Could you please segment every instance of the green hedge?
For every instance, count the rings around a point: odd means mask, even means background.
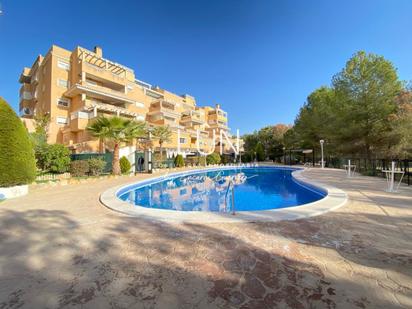
[[[120,163],[121,173],[124,174],[129,172],[131,168],[131,164],[128,159],[124,156],[123,155],[120,159]]]
[[[221,156],[217,153],[215,152],[211,154],[206,157],[207,164],[220,164],[221,162]]]
[[[0,187],[8,187],[17,185],[28,184],[34,181],[36,174],[36,170],[34,152],[28,133],[21,120],[4,99],[0,97]]]
[[[179,154],[175,157],[174,162],[175,166],[178,167],[183,167],[185,164],[185,162],[182,155]]]

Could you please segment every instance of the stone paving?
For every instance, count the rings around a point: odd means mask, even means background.
[[[108,188],[133,180],[129,178],[108,179],[89,184],[81,184],[34,190],[28,196],[0,203],[0,309],[19,308],[297,308],[412,308],[412,188],[403,187],[397,195],[384,192],[385,182],[380,179],[366,177],[346,178],[343,171],[314,169],[304,172],[306,177],[341,188],[349,194],[349,203],[333,212],[308,219],[270,223],[183,224],[159,222],[128,217],[105,208],[98,202],[98,194]],[[148,176],[140,174],[135,180]]]

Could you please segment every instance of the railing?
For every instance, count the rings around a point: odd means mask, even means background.
[[[137,113],[130,111],[126,108],[120,107],[113,105],[92,100],[86,100],[86,102],[85,106],[88,108],[92,108],[96,107],[98,110],[115,113],[118,113],[122,115],[126,115],[134,117],[140,116]]]
[[[86,81],[82,81],[79,83],[83,86],[99,91],[107,93],[109,93],[123,97],[127,99],[128,99],[127,94],[123,91],[116,90],[108,87],[97,85],[91,83]]]
[[[371,176],[385,177],[385,173],[384,170],[388,170],[391,166],[391,162],[394,161],[396,166],[396,169],[404,172],[404,176],[402,182],[408,185],[411,185],[412,163],[412,159],[402,159],[404,160],[396,159],[375,159],[355,158],[349,158],[345,159],[339,158],[326,158],[326,167],[342,168],[348,161],[350,159],[352,165],[356,165],[356,169],[359,173],[364,175]],[[401,177],[398,174],[397,177]]]
[[[228,186],[226,191],[225,198],[225,212],[227,212],[227,198],[230,188],[232,188],[231,193],[232,191],[232,196],[231,194],[232,200],[232,215],[235,215],[235,207],[234,190],[234,182],[232,178],[230,178]]]

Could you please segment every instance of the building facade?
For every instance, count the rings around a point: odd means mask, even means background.
[[[96,117],[103,116],[109,117],[114,115],[146,122],[150,126],[169,126],[172,131],[171,141],[162,145],[167,152],[168,156],[175,154],[179,145],[181,151],[188,154],[195,154],[197,148],[198,130],[200,134],[199,142],[201,151],[208,152],[213,146],[213,132],[215,132],[217,143],[221,131],[229,134],[227,113],[217,103],[214,107],[206,106],[197,106],[195,98],[189,95],[178,95],[161,88],[137,79],[132,69],[104,58],[102,49],[98,46],[91,51],[81,47],[77,47],[71,51],[53,45],[44,57],[39,54],[31,68],[24,68],[19,80],[21,84],[20,93],[20,109],[21,117],[25,119],[32,119],[37,115],[49,115],[48,143],[60,143],[70,148],[74,153],[91,152],[99,152],[99,141],[85,129]],[[228,143],[224,143],[224,150],[227,154],[231,150]],[[154,140],[152,146],[155,150],[159,147]]]

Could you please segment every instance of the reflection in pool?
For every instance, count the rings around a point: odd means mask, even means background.
[[[139,206],[158,209],[165,209],[183,211],[199,211],[228,212],[232,210],[231,190],[229,185],[230,181],[234,183],[235,211],[254,211],[290,207],[310,203],[322,198],[327,194],[324,190],[305,184],[298,183],[290,174],[296,169],[267,167],[257,167],[255,168],[236,168],[205,171],[187,174],[180,176],[156,179],[147,183],[134,185],[121,189],[117,194],[120,199]]]

